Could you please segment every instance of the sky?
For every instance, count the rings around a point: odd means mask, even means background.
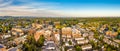
[[[0,16],[33,16],[48,17],[111,17],[120,16],[120,0],[0,0]]]

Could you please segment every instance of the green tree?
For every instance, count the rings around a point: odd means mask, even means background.
[[[45,39],[45,38],[42,34],[42,37],[41,35],[37,42],[37,46],[42,47],[44,43]]]
[[[34,37],[35,36],[28,35],[27,38],[29,44],[35,44],[36,43]]]
[[[75,46],[75,50],[78,51],[82,51],[81,47],[79,46]]]
[[[109,47],[105,50],[107,51],[111,51],[113,50]]]
[[[64,51],[67,51],[69,49],[66,47],[64,47]]]
[[[120,32],[116,38],[119,39],[120,39]]]
[[[68,45],[72,45],[72,42],[71,41],[67,42],[70,44]]]

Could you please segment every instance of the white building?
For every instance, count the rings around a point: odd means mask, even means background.
[[[11,37],[10,33],[9,35],[3,35],[1,36],[3,40],[4,39]]]
[[[88,44],[89,45],[85,45],[81,46],[82,50],[82,51],[91,50],[92,49],[92,45]]]

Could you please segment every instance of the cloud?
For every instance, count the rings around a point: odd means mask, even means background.
[[[12,5],[13,1],[14,1],[16,0],[5,0],[7,1],[3,0],[0,0],[0,8],[1,6],[0,11],[0,16],[33,16],[48,17],[84,17],[89,16],[87,17],[92,16],[120,16],[120,10],[87,10],[83,9],[83,10],[78,9],[70,10],[67,8],[67,10],[61,9],[59,7],[60,3],[52,3],[48,2],[50,3],[44,2],[46,3],[42,2],[27,2],[30,1],[34,1],[32,0],[17,0],[17,1],[22,2],[24,2],[19,5]]]
[[[18,0],[17,1],[22,2],[26,2],[35,1],[33,0]]]
[[[60,14],[63,12],[56,10],[52,10],[41,8],[34,8],[26,6],[10,6],[8,7],[0,8],[0,15],[3,16],[48,16],[46,17],[51,16],[49,17],[58,16],[64,16],[64,14]]]
[[[4,6],[0,8],[0,16],[63,16],[62,14],[58,14],[62,12],[54,9],[58,8],[55,6],[53,6],[53,3],[46,3],[41,2],[37,3],[39,2],[32,2],[32,5],[30,1],[28,4],[27,1],[29,0],[24,1],[25,0],[19,0],[17,1],[24,2],[22,1],[26,2],[26,5],[25,3],[18,5],[9,5],[13,2],[12,1],[6,2],[2,4],[5,4],[0,6]],[[55,4],[57,5],[59,3],[54,3]],[[0,1],[0,2],[4,2],[2,1],[4,0]],[[31,0],[31,1],[32,1],[33,0]],[[9,6],[6,6],[7,5]]]
[[[0,0],[0,7],[10,6],[9,5],[14,1],[12,0]]]

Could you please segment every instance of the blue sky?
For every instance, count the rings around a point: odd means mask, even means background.
[[[4,16],[8,15],[15,16],[28,16],[26,15],[31,16],[55,16],[53,17],[58,16],[69,16],[82,17],[97,16],[120,16],[120,0],[0,0],[0,15]]]

